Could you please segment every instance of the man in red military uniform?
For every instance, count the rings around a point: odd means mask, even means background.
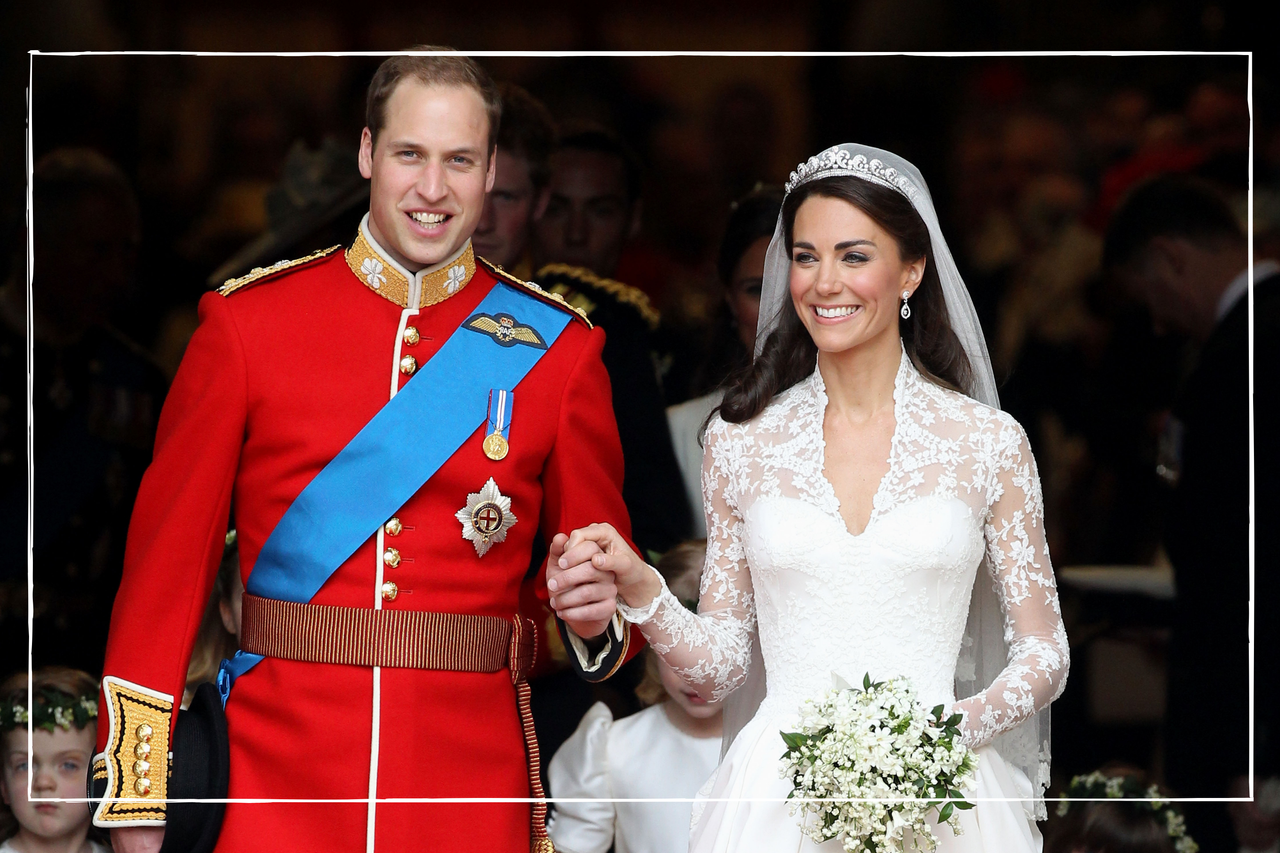
[[[530,805],[376,802],[392,798],[530,797],[530,767],[512,672],[466,669],[485,642],[473,626],[510,624],[538,528],[548,538],[604,517],[626,530],[621,457],[601,351],[604,335],[557,298],[499,272],[472,254],[470,239],[494,175],[493,148],[501,106],[488,76],[467,58],[437,55],[389,58],[372,81],[359,161],[371,183],[370,211],[352,245],[256,271],[202,298],[200,320],[161,417],[154,460],[137,497],[106,658],[97,776],[107,777],[107,797],[95,809],[95,823],[111,829],[117,850],[158,850],[166,823],[164,755],[183,719],[176,706],[233,507],[246,594],[242,647],[255,661],[238,674],[225,706],[230,743],[229,798],[305,801],[227,805],[216,850],[529,850]],[[565,632],[585,676],[606,678],[635,647],[612,614],[611,580],[601,575]],[[436,451],[451,426],[460,438],[425,482],[386,505],[393,481]],[[390,506],[345,549],[333,544],[365,507]],[[511,355],[532,363],[517,381],[497,380],[496,360]],[[309,591],[299,579],[333,557]],[[464,614],[440,630],[430,614]],[[459,402],[489,399],[488,414]],[[579,640],[606,633],[604,649]]]

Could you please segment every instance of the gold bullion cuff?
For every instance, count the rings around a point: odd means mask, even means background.
[[[558,631],[565,646],[573,653],[569,655],[569,662],[582,678],[590,682],[604,681],[613,675],[625,660],[630,640],[630,626],[616,610],[603,635],[605,642],[604,647],[594,653],[588,648],[587,643],[560,620],[556,619]]]
[[[108,675],[103,679],[108,715],[108,736],[103,754],[106,778],[105,795],[96,808],[93,819],[95,825],[108,828],[127,826],[164,826],[173,698],[169,695]]]
[[[99,753],[93,758],[90,770],[90,778],[89,789],[92,793],[99,785],[105,785],[107,775],[105,754]],[[95,796],[91,793],[92,799],[99,799],[101,795]]]

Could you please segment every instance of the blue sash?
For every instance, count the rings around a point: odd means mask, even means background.
[[[246,593],[291,602],[308,603],[325,582],[385,521],[396,513],[488,418],[488,396],[491,388],[514,389],[553,343],[569,322],[570,314],[510,285],[500,281],[473,312],[472,319],[458,328],[438,351],[317,475],[296,498],[265,542],[246,585]],[[535,329],[545,346],[514,345],[508,340],[488,333],[471,321],[482,315],[518,317],[521,326]],[[257,664],[263,656],[238,651],[232,660],[223,662],[217,682],[225,704],[234,680]],[[405,441],[413,438],[413,452],[405,452]]]

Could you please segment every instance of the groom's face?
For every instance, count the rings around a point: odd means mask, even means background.
[[[795,310],[820,351],[833,353],[846,351],[890,335],[897,337],[902,294],[914,292],[923,275],[925,259],[909,262],[901,260],[897,241],[864,212],[842,199],[814,196],[804,201],[797,211],[792,230],[792,256],[790,290]]]
[[[483,99],[476,89],[466,86],[428,85],[409,78],[399,83],[385,105],[385,124],[374,141],[370,128],[364,129],[358,161],[362,175],[371,180],[370,227],[373,237],[407,269],[414,271],[446,261],[465,245],[473,233],[482,212],[486,193],[492,186],[495,176],[494,161],[488,148],[489,122]]]

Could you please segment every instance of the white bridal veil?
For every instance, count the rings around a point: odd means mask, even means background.
[[[928,228],[935,268],[938,273],[951,326],[962,345],[972,368],[971,384],[964,392],[979,402],[998,409],[999,403],[991,362],[974,306],[940,229],[936,212],[924,179],[913,164],[890,152],[864,145],[840,144],[818,154],[796,167],[785,187],[788,194],[804,183],[833,176],[852,176],[896,190],[910,201]],[[995,585],[985,560],[978,570],[970,603],[968,620],[956,672],[956,697],[962,699],[987,689],[1007,664],[1008,649],[1004,637],[1003,615]],[[1043,792],[1049,781],[1050,717],[1046,709],[992,741],[1004,761],[1020,769],[1032,783],[1028,801],[1024,803],[1029,815],[1041,820],[1045,815]],[[766,256],[756,347],[756,356],[791,304],[789,289],[790,258],[785,246],[781,214]],[[756,638],[747,683],[729,696],[724,713],[726,749],[738,732],[751,719],[764,696],[763,664]]]

